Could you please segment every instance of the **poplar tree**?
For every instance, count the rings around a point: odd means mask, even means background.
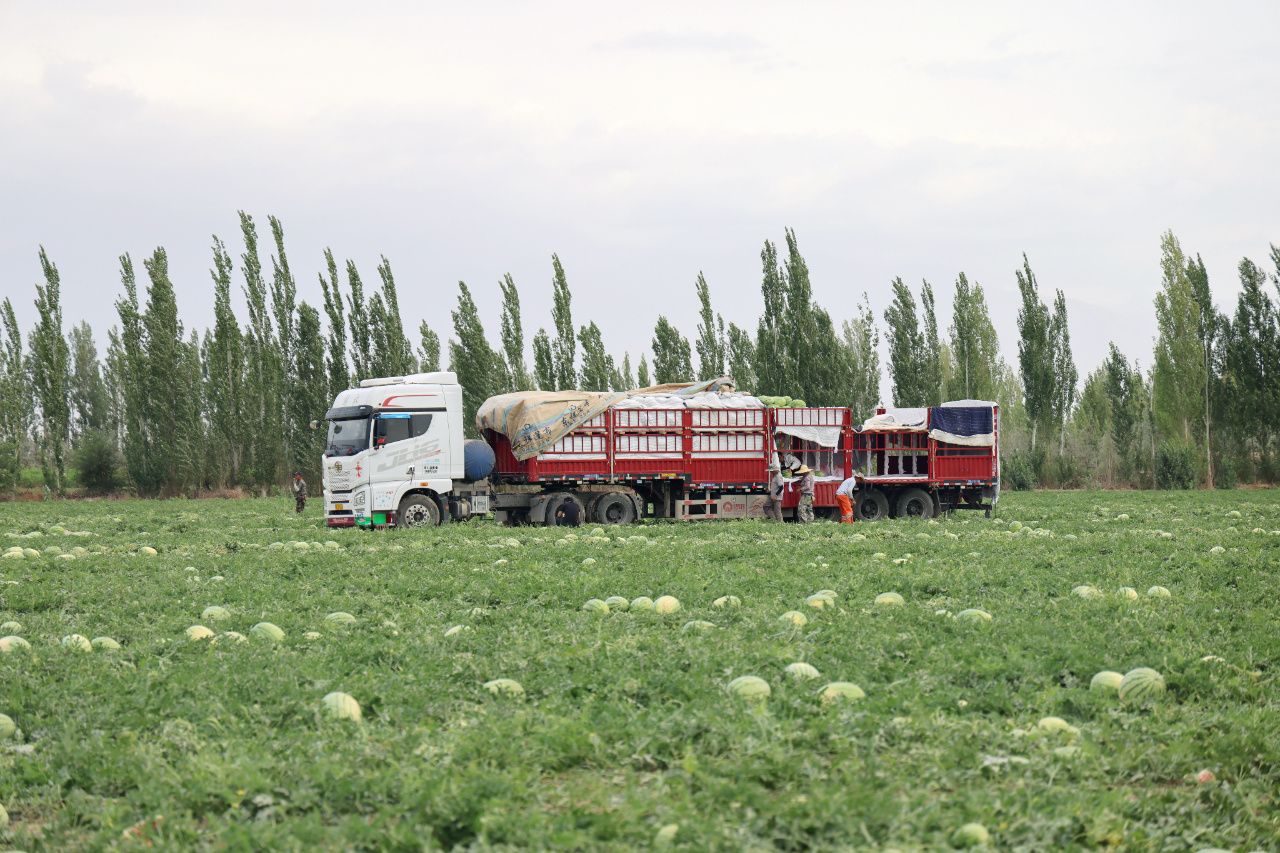
[[[1245,448],[1247,454],[1256,452],[1265,463],[1272,451],[1271,444],[1276,431],[1276,417],[1280,410],[1280,330],[1277,309],[1266,289],[1267,274],[1249,258],[1239,261],[1238,270],[1241,287],[1232,320],[1226,332],[1224,359],[1224,396],[1235,442]]]
[[[145,397],[146,367],[141,311],[137,292],[135,272],[130,254],[120,256],[121,280],[124,293],[115,303],[120,322],[118,333],[112,335],[109,374],[116,389],[123,453],[127,472],[130,480],[142,495],[148,494],[147,461],[150,439],[146,427]]]
[[[623,359],[616,373],[612,390],[617,391],[628,391],[637,387],[635,381],[630,360],[629,354],[624,353]]]
[[[534,372],[535,383],[539,389],[544,391],[565,390],[558,387],[554,355],[551,341],[545,329],[540,328],[533,338]]]
[[[1202,319],[1188,272],[1188,265],[1178,240],[1169,230],[1161,238],[1162,285],[1155,298],[1157,329],[1153,374],[1153,392],[1152,409],[1156,427],[1162,436],[1176,437],[1188,446],[1194,442],[1193,427],[1199,420],[1206,378],[1203,347],[1200,332]]]
[[[324,254],[326,272],[319,275],[322,292],[324,310],[328,325],[326,365],[330,398],[351,386],[351,375],[347,362],[346,348],[347,334],[344,305],[337,265],[331,249],[326,247]]]
[[[216,235],[213,239],[213,268],[211,272],[214,289],[214,325],[209,341],[205,366],[208,387],[206,392],[214,457],[223,460],[213,479],[220,485],[239,484],[246,438],[244,421],[245,353],[240,327],[231,304],[232,259],[223,243]]]
[[[594,321],[582,327],[579,333],[579,340],[582,350],[582,367],[580,387],[584,390],[599,391],[608,391],[613,384],[615,370],[612,357],[607,354],[598,325]]]
[[[1218,349],[1224,320],[1213,304],[1207,270],[1198,254],[1194,259],[1188,260],[1187,273],[1192,295],[1199,312],[1198,336],[1202,352],[1203,378],[1203,433],[1206,470],[1205,488],[1212,488],[1214,483],[1214,469],[1211,437],[1213,420],[1212,407],[1215,386],[1217,385],[1220,360]]]
[[[940,405],[944,397],[944,372],[943,368],[944,348],[940,340],[934,293],[931,284],[926,280],[922,280],[921,303],[923,314],[923,346],[917,356],[920,366],[920,390],[923,396],[921,405],[930,406]]]
[[[290,268],[284,244],[283,224],[274,216],[269,216],[269,225],[272,233],[275,251],[272,257],[271,305],[275,326],[274,337],[275,349],[272,367],[272,383],[276,387],[278,403],[274,418],[281,440],[282,458],[287,461],[296,457],[306,422],[300,422],[301,413],[292,408],[296,398],[292,391],[297,382],[294,350],[296,334],[296,283]]]
[[[528,390],[531,382],[526,365],[524,347],[524,337],[518,288],[512,277],[508,272],[499,283],[502,299],[500,334],[505,362],[506,391]]]
[[[642,389],[649,387],[653,384],[646,356],[642,354],[637,370],[637,387]]]
[[[431,329],[425,320],[420,322],[419,331],[420,342],[419,351],[419,362],[420,370],[424,372],[436,372],[441,369],[440,360],[441,349],[440,340],[436,332]]]
[[[1019,333],[1018,354],[1023,391],[1024,404],[1031,427],[1030,448],[1034,458],[1039,432],[1055,417],[1058,386],[1053,343],[1051,339],[1051,320],[1049,310],[1040,298],[1037,281],[1024,252],[1023,267],[1015,273],[1022,304],[1017,319]]]
[[[250,317],[243,338],[246,366],[242,412],[245,420],[243,427],[250,438],[245,443],[245,481],[264,494],[277,479],[283,455],[281,420],[280,354],[273,328],[268,299],[269,288],[263,276],[258,250],[258,237],[255,223],[250,215],[241,210],[240,219],[244,251],[241,256],[242,288]]]
[[[846,404],[852,408],[856,417],[869,417],[879,402],[880,393],[879,334],[866,292],[856,315],[842,324],[843,343],[847,353],[848,373]]]
[[[576,335],[571,312],[571,295],[563,267],[557,255],[553,255],[553,297],[552,318],[556,333],[552,346],[554,370],[554,385],[557,390],[574,389],[577,383],[576,362]]]
[[[192,403],[186,368],[182,323],[178,319],[176,297],[168,271],[167,252],[159,246],[144,263],[149,279],[146,308],[141,318],[144,368],[141,377],[141,419],[147,439],[147,450],[137,483],[140,493],[156,497],[181,485],[183,469],[188,460],[182,459],[184,433],[182,420]]]
[[[45,283],[36,285],[37,297],[34,301],[39,320],[29,339],[32,389],[40,411],[38,429],[41,466],[45,488],[55,495],[61,495],[65,489],[65,454],[69,433],[70,409],[68,404],[69,364],[69,348],[63,335],[59,272],[41,245],[39,257]]]
[[[414,372],[415,362],[411,346],[405,334],[398,299],[398,292],[389,260],[382,255],[377,269],[382,285],[379,297],[380,315],[376,320],[371,316],[374,353],[371,358],[379,365],[375,371],[384,376],[403,376]]]
[[[491,347],[485,334],[476,305],[466,284],[460,281],[457,307],[452,313],[455,340],[449,341],[451,365],[463,389],[464,407],[464,428],[468,436],[476,436],[475,415],[481,403],[494,394],[502,380],[500,375],[501,357]]]
[[[698,337],[695,345],[699,360],[699,373],[701,378],[706,379],[719,377],[725,373],[726,347],[724,322],[722,317],[714,313],[711,304],[708,284],[700,270],[695,283],[695,291],[699,301],[699,312]]]
[[[24,355],[22,336],[11,301],[6,297],[0,304],[0,382],[0,455],[0,486],[12,487],[16,482],[20,466],[22,441],[31,419],[32,399],[27,378],[27,367]]]
[[[1067,308],[1063,291],[1059,288],[1056,292],[1054,307],[1050,322],[1050,337],[1053,365],[1054,383],[1052,399],[1053,421],[1059,432],[1059,455],[1064,455],[1067,425],[1076,401],[1078,376],[1071,345]]]
[[[739,389],[755,391],[758,383],[755,371],[756,357],[755,345],[749,332],[730,322],[726,336],[726,352],[727,370]]]
[[[946,394],[951,399],[992,399],[996,397],[997,376],[1001,363],[995,329],[990,319],[982,287],[977,283],[970,284],[963,271],[957,279],[953,301],[953,318],[950,330],[951,352],[955,362],[955,371]]]
[[[177,462],[170,488],[174,490],[180,489],[190,495],[201,489],[211,488],[210,474],[209,437],[206,424],[206,402],[203,396],[204,387],[200,337],[193,329],[185,342],[179,338],[177,350],[179,358],[173,381],[181,382],[182,390],[174,399],[181,406],[175,413],[176,430],[173,440]],[[181,334],[181,324],[176,330]]]
[[[783,316],[786,306],[783,274],[778,263],[776,246],[767,239],[761,252],[762,272],[761,290],[763,307],[757,326],[754,364],[757,392],[768,395],[790,394],[794,389],[787,388],[788,376],[783,347]]]
[[[349,328],[352,354],[353,384],[372,376],[371,369],[371,353],[372,341],[368,306],[365,300],[363,284],[358,269],[353,261],[347,259],[346,266],[349,292],[346,296],[348,327]]]
[[[92,329],[86,320],[71,329],[68,342],[71,358],[68,399],[71,413],[70,437],[73,442],[77,442],[90,432],[99,432],[106,428],[108,419],[106,390],[102,375],[98,353]]]
[[[293,411],[306,420],[321,419],[332,399],[329,387],[330,379],[326,365],[324,336],[319,311],[303,300],[298,306],[296,345],[294,349],[295,364],[293,370],[296,382],[290,389]],[[320,460],[324,452],[326,436],[324,431],[307,429],[299,433],[299,442],[294,446],[293,469],[304,472],[304,476],[316,483],[320,475]]]
[[[691,350],[689,343],[665,317],[659,315],[651,344],[654,355],[654,380],[658,384],[692,381]]]
[[[925,339],[919,327],[915,298],[901,278],[897,276],[892,283],[893,300],[884,315],[889,353],[889,370],[892,387],[894,405],[902,407],[922,406],[928,404],[930,396],[924,380]]]

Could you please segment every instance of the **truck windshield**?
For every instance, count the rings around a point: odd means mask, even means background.
[[[350,456],[369,448],[369,436],[370,418],[357,418],[351,419],[330,421],[325,453],[325,457]]]

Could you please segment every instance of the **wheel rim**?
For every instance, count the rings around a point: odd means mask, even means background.
[[[875,518],[879,516],[879,506],[877,502],[869,498],[860,503],[859,508],[859,514],[866,518]]]
[[[406,509],[405,516],[405,524],[410,527],[430,525],[434,523],[433,516],[426,504],[413,504]]]
[[[925,509],[923,501],[917,498],[913,498],[907,502],[905,514],[909,517],[917,518],[922,517],[925,513]]]
[[[605,506],[603,517],[606,522],[612,524],[619,524],[626,518],[626,507],[619,501],[612,501]]]

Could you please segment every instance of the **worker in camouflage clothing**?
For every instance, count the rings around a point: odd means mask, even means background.
[[[782,522],[782,501],[785,485],[781,472],[780,465],[776,460],[771,462],[768,468],[769,478],[767,487],[768,491],[764,508],[764,520]]]
[[[293,475],[293,480],[291,487],[295,500],[296,512],[301,513],[304,511],[307,494],[307,485],[300,471],[295,471]]]
[[[814,505],[815,478],[811,469],[807,465],[802,465],[794,472],[799,478],[799,488],[800,496],[796,512],[796,520],[800,523],[810,523],[814,521]]]

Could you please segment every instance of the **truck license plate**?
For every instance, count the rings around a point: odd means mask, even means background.
[[[490,501],[489,496],[485,495],[471,497],[471,506],[473,514],[481,514],[490,512]]]
[[[346,509],[345,504],[341,503],[335,503],[332,508],[339,511]]]

